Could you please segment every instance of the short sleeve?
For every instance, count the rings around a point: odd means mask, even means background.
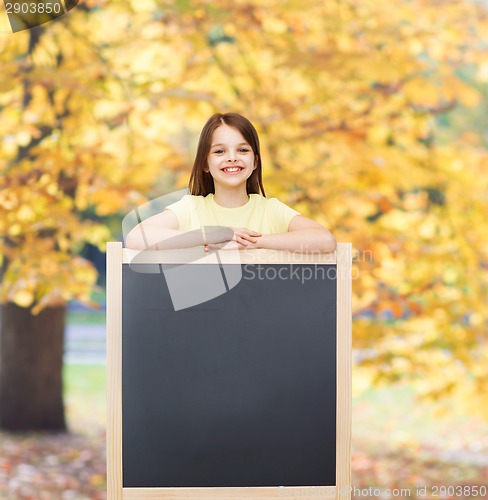
[[[283,233],[288,232],[288,227],[290,222],[296,215],[300,215],[300,212],[291,208],[276,198],[269,199],[271,220],[270,221],[273,234],[274,233]]]
[[[166,209],[171,210],[176,216],[178,220],[180,230],[184,230],[189,226],[190,222],[190,216],[187,197],[189,195],[185,195],[183,198],[176,202],[167,206]]]

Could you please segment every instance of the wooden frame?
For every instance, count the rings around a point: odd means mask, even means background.
[[[237,263],[302,263],[337,264],[337,355],[336,456],[336,486],[247,487],[195,488],[124,488],[122,470],[122,264],[130,263],[137,254],[139,263],[188,262],[184,257],[186,250],[141,251],[122,248],[122,242],[107,242],[107,426],[106,443],[108,500],[176,499],[180,500],[211,499],[239,500],[246,499],[267,499],[279,497],[321,497],[351,500],[351,459],[350,454],[351,432],[351,403],[352,303],[352,243],[338,243],[336,252],[328,254],[304,254],[267,250],[244,250],[239,252]],[[232,263],[234,252],[229,252],[225,263]],[[222,256],[226,252],[218,252]]]

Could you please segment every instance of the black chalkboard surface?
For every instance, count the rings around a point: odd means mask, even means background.
[[[243,279],[228,292],[207,302],[174,312],[164,275],[135,272],[123,263],[122,270],[122,453],[123,487],[177,487],[320,486],[336,484],[336,281],[334,264],[299,264],[300,269],[309,268],[315,279],[294,279],[291,271],[297,264],[260,264],[261,267],[277,268],[273,273],[253,273],[253,279]],[[287,267],[291,272],[281,274],[285,279],[278,278],[278,268]],[[249,277],[253,265],[246,264],[242,275]]]

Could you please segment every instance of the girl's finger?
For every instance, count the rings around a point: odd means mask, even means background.
[[[235,231],[235,234],[237,234],[240,236],[244,236],[242,235],[249,236],[261,236],[261,233],[256,231],[245,228]]]
[[[246,239],[252,242],[254,241],[254,237],[253,236],[249,234],[244,234],[246,235],[242,235],[241,237]]]

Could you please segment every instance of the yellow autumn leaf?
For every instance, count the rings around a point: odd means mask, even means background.
[[[403,94],[412,102],[419,105],[431,106],[435,106],[439,103],[440,91],[439,87],[430,81],[423,78],[416,78],[406,82],[402,88]]]
[[[98,189],[98,190],[91,194],[90,200],[93,204],[98,215],[107,215],[115,212],[121,208],[125,206],[126,202],[125,198],[125,194],[120,193],[116,189],[106,188]]]
[[[61,291],[59,288],[55,288],[55,289],[45,294],[41,299],[32,309],[32,314],[36,315],[40,313],[44,309],[48,307],[64,306],[66,305],[66,301],[63,296]]]
[[[33,303],[34,299],[34,295],[32,291],[31,290],[21,289],[16,292],[11,296],[9,297],[11,301],[17,304],[18,306],[23,307],[28,307]]]
[[[449,91],[447,97],[451,99],[455,99],[459,100],[462,104],[468,107],[474,107],[480,104],[482,96],[478,90],[468,85],[461,80],[457,77],[451,75],[447,75],[445,79],[446,84]]]
[[[391,133],[391,129],[386,125],[382,124],[378,124],[369,128],[367,132],[368,141],[372,144],[376,144],[378,145],[387,143],[388,138]]]
[[[28,205],[22,205],[17,212],[17,217],[20,221],[25,222],[34,220],[35,216],[35,213],[33,209]]]
[[[419,215],[414,213],[404,212],[397,210],[392,210],[385,214],[380,218],[379,222],[380,226],[384,229],[396,231],[400,232],[409,230],[411,228],[416,224],[417,224],[420,219]]]
[[[96,270],[92,264],[84,259],[76,257],[73,261],[72,275],[75,281],[85,283],[93,284],[96,282],[97,274]]]

